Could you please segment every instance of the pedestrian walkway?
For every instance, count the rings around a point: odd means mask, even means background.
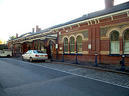
[[[70,64],[63,62],[64,63],[60,62],[54,62],[50,63],[36,63],[42,65],[44,67],[50,68],[52,69],[61,71],[77,75],[82,76],[86,78],[88,78],[96,80],[103,82],[109,83],[115,85],[124,87],[129,88],[129,75],[127,74],[123,74],[122,72],[122,74],[118,72],[119,73],[115,72],[111,72],[102,70],[97,70],[94,68],[87,68],[78,66],[74,66],[71,64]]]
[[[121,65],[119,64],[113,64],[115,65],[111,64],[97,64],[97,67],[96,64],[93,62],[78,62],[78,64],[75,63],[77,62],[71,61],[66,61],[66,59],[63,63],[61,60],[52,60],[53,63],[57,63],[58,64],[59,63],[71,65],[83,67],[92,69],[96,69],[105,71],[114,72],[125,74],[129,74],[129,66],[125,66],[125,70],[121,70]],[[21,60],[21,57],[16,58],[14,57],[16,59]]]
[[[115,72],[124,74],[128,74],[129,76],[129,66],[125,66],[125,70],[121,70],[121,65],[119,64],[113,64],[115,65],[111,64],[97,64],[97,67],[95,63],[91,62],[78,62],[77,65],[75,61],[74,64],[72,60],[72,62],[68,61],[63,62],[55,60],[54,62],[58,63],[61,62],[63,64],[69,64],[77,66],[84,67],[92,69],[96,69],[106,71]]]
[[[129,88],[129,73],[128,71],[124,72],[119,70],[120,68],[120,66],[115,65],[117,66],[102,64],[104,65],[100,64],[96,67],[95,65],[94,67],[94,63],[88,63],[82,64],[84,63],[74,64],[70,62],[65,62],[53,61],[49,63],[41,62],[33,62],[33,64],[39,64],[43,66],[44,67],[50,68],[52,69],[61,71],[70,73],[81,76],[88,78],[94,79],[97,80],[104,82],[110,83],[115,85],[122,86]],[[21,59],[16,58],[19,60]]]

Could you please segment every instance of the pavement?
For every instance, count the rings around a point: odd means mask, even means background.
[[[47,68],[50,68],[61,71],[68,73],[73,74],[84,77],[96,80],[103,82],[105,82],[111,84],[125,87],[129,88],[129,74],[126,72],[117,71],[108,69],[104,69],[95,67],[91,66],[93,67],[79,65],[62,62],[54,62],[50,63],[46,63],[48,64],[42,63],[37,63]]]
[[[3,91],[1,95],[1,90],[0,92],[0,96],[125,96],[129,96],[129,76],[126,74],[122,74],[109,72],[98,70],[84,68],[65,64],[60,64],[58,61],[58,64],[54,63],[35,62],[31,63],[27,61],[15,60],[17,59],[11,58],[0,58],[0,82],[2,87],[1,88]],[[3,93],[7,94],[8,95],[4,95]]]
[[[84,63],[77,63],[79,64],[68,62],[54,61],[52,61],[52,63],[61,64],[69,65],[74,66],[78,66],[78,67],[92,69],[104,71],[116,73],[125,74],[129,75],[129,66],[125,66],[125,70],[121,70],[121,66],[117,64],[118,65],[106,64],[98,64],[96,67],[94,63],[87,63],[89,62],[82,64]]]
[[[96,67],[95,63],[91,62],[77,62],[77,65],[75,61],[68,61],[64,60],[63,62],[60,60],[52,60],[51,64],[52,63],[57,64],[63,64],[67,65],[76,66],[84,68],[94,69],[104,71],[112,72],[116,73],[125,74],[129,75],[129,66],[125,66],[125,70],[121,70],[121,65],[119,64],[103,64],[99,63],[101,64],[98,63]],[[21,56],[17,57],[13,57],[15,58],[13,59],[22,60]],[[39,63],[37,62],[36,62],[34,63]]]

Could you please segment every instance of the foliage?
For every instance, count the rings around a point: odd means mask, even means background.
[[[2,44],[2,41],[0,39],[0,44]]]
[[[0,50],[7,49],[8,49],[7,45],[5,44],[1,44],[0,46]]]
[[[16,36],[11,36],[10,35],[9,40],[12,40],[16,38]]]

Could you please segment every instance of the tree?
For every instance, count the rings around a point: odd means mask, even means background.
[[[16,36],[11,36],[10,35],[9,40],[12,40],[16,38]]]
[[[0,39],[0,44],[2,44],[2,41]]]
[[[1,44],[0,46],[0,50],[7,49],[8,49],[7,45],[5,44]]]

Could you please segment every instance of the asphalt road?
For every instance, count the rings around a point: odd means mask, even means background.
[[[0,58],[0,96],[129,96],[129,89],[123,87],[117,86],[99,81],[75,75],[52,69],[47,68],[42,66],[37,66],[38,64],[37,62],[36,64],[24,61],[12,59],[10,58]]]

